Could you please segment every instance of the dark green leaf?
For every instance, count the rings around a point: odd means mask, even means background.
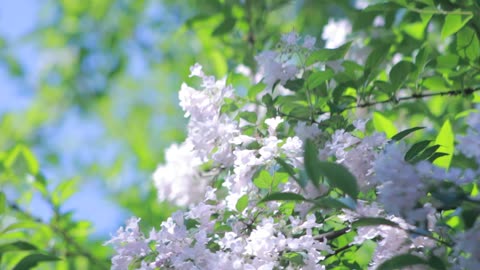
[[[407,129],[400,132],[393,136],[391,139],[395,141],[399,141],[405,137],[409,135],[409,134],[421,129],[423,129],[426,127],[415,127],[413,128]]]
[[[234,28],[236,23],[236,19],[232,17],[228,16],[214,29],[213,33],[212,31],[212,36],[218,36],[223,35],[229,32]]]
[[[349,200],[345,198],[339,198],[341,199],[329,197],[324,197],[322,198],[316,199],[312,201],[314,203],[314,207],[316,208],[329,209],[329,210],[334,209],[348,209],[355,210],[356,206],[354,201],[351,199]]]
[[[353,222],[352,225],[355,228],[366,226],[371,226],[386,225],[394,227],[398,227],[398,224],[384,218],[374,217],[362,217]]]
[[[395,88],[397,88],[401,87],[406,80],[408,79],[409,75],[411,72],[415,67],[412,62],[405,61],[401,61],[399,62],[393,66],[389,74],[390,80],[393,86],[394,84]]]
[[[445,264],[442,259],[432,254],[428,260],[428,265],[434,269],[437,270],[447,270],[447,266]]]
[[[370,70],[378,67],[381,62],[384,61],[389,52],[390,46],[391,45],[383,45],[376,48],[371,52],[367,58],[366,62],[365,67],[366,70]]]
[[[303,88],[304,80],[302,79],[293,79],[295,80],[291,80],[287,81],[285,85],[283,86],[286,88],[293,91],[297,91]]]
[[[320,178],[322,175],[319,169],[319,164],[317,146],[311,140],[307,140],[305,146],[304,158],[305,168],[306,172],[313,184],[317,187],[318,187],[320,180]]]
[[[326,176],[327,180],[330,185],[339,189],[354,199],[356,199],[359,191],[356,179],[344,166],[333,162],[326,162],[320,161],[317,165],[317,169],[321,175]]]
[[[35,246],[27,242],[23,241],[16,241],[16,242],[4,244],[0,245],[0,256],[6,252],[13,251],[19,251],[31,250],[35,250],[39,249]]]
[[[15,266],[13,270],[25,270],[30,269],[34,267],[39,263],[44,262],[61,260],[58,257],[50,255],[38,253],[34,253],[34,254],[27,255],[26,257],[22,258],[19,263]]]
[[[449,155],[449,154],[441,152],[437,152],[433,154],[428,160],[433,163],[436,159],[441,157]]]
[[[421,152],[430,144],[431,140],[425,140],[414,144],[407,152],[404,157],[405,162],[406,161],[410,161]]]
[[[264,197],[260,202],[273,201],[306,201],[306,200],[302,195],[294,193],[288,192],[280,193],[282,192],[275,192],[277,193],[272,193]]]
[[[427,148],[420,154],[415,157],[411,160],[413,164],[420,161],[425,160],[432,156],[440,147],[440,145],[434,145]]]
[[[382,263],[377,269],[378,270],[388,270],[401,269],[410,266],[421,264],[429,264],[425,260],[420,257],[410,254],[402,254],[389,259]]]

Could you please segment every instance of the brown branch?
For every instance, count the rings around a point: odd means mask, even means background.
[[[414,100],[432,97],[437,96],[457,96],[462,95],[466,96],[471,95],[476,92],[480,91],[480,87],[473,88],[472,87],[464,89],[446,91],[440,92],[431,92],[423,94],[413,94],[410,96],[408,96],[397,98],[393,95],[391,98],[379,101],[367,102],[358,104],[344,108],[339,110],[339,112],[343,112],[349,110],[359,108],[365,108],[381,104],[392,103],[398,103],[404,101]],[[277,114],[281,116],[289,117],[297,120],[306,122],[319,124],[319,122],[313,119],[307,119],[294,116],[280,111],[280,109],[277,109]],[[326,113],[326,111],[318,111],[315,115],[320,115]]]
[[[315,240],[321,240],[323,239],[332,240],[342,235],[343,235],[351,229],[350,227],[346,227],[344,228],[339,230],[327,232],[319,235],[315,236]]]
[[[419,99],[437,96],[450,96],[467,95],[471,95],[475,92],[480,91],[480,87],[476,88],[469,88],[458,90],[453,90],[441,92],[437,92],[422,94],[414,94],[410,96],[402,97],[398,98],[394,97],[394,96],[388,99],[380,101],[363,103],[348,107],[342,110],[343,111],[356,108],[363,108],[372,106],[380,104],[391,103],[393,102],[396,103],[404,101]]]

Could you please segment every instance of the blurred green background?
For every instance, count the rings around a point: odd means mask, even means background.
[[[374,10],[367,14],[360,14],[360,8],[370,1],[339,0],[331,1],[305,0],[290,1],[284,0],[184,0],[180,1],[162,0],[4,0],[0,5],[0,160],[15,160],[12,156],[23,156],[25,162],[11,162],[35,172],[34,180],[21,170],[17,173],[3,170],[0,176],[0,186],[8,202],[14,202],[23,212],[40,219],[50,226],[43,230],[39,224],[32,224],[33,228],[10,237],[31,237],[42,249],[69,250],[80,256],[77,260],[55,264],[60,270],[90,267],[107,268],[111,250],[101,245],[130,215],[141,217],[145,228],[159,225],[176,207],[157,200],[151,177],[157,165],[163,161],[163,151],[170,143],[184,140],[186,120],[178,105],[177,93],[183,80],[188,82],[189,67],[197,62],[202,64],[207,73],[221,77],[233,73],[240,63],[256,71],[254,56],[261,50],[275,47],[281,34],[292,30],[317,37],[317,47],[323,47],[322,32],[330,17],[349,18],[355,31],[362,28],[364,46],[381,44],[376,39],[397,43],[395,49],[407,56],[426,44],[435,44],[436,40],[417,36],[427,27],[419,16],[393,11]],[[430,105],[405,105],[410,123],[406,127],[422,124],[428,114],[430,125],[439,128],[450,111],[459,112],[464,105],[461,98],[447,105],[443,99],[432,99]],[[378,14],[386,15],[385,31],[373,32],[369,30]],[[388,116],[394,120],[407,119],[393,110]],[[70,243],[57,229],[71,233],[74,241]],[[5,215],[1,221],[3,227],[13,221]],[[97,258],[83,254],[86,246]],[[443,21],[443,17],[435,16],[434,20]],[[92,266],[97,259],[104,263]],[[394,56],[384,54],[387,60]]]

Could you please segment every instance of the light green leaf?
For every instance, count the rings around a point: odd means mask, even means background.
[[[32,175],[36,175],[39,171],[39,165],[37,160],[34,155],[29,148],[23,145],[18,145],[10,151],[4,163],[7,168],[12,168],[16,173],[20,174],[24,173],[28,173]]]
[[[308,89],[313,89],[321,85],[321,84],[334,77],[335,74],[333,70],[331,69],[327,69],[324,71],[319,71],[312,74],[308,77],[307,81],[307,85]]]
[[[249,88],[248,92],[248,96],[250,100],[255,100],[257,95],[266,88],[266,85],[264,83],[260,82],[256,84]]]
[[[38,248],[28,242],[24,241],[15,241],[17,242],[8,243],[0,245],[0,261],[2,256],[2,255],[6,253],[7,252],[26,251],[37,250]]]
[[[382,132],[383,132],[387,135],[388,139],[392,137],[398,132],[397,129],[391,121],[380,113],[378,112],[374,112],[373,115],[373,121],[374,127],[377,131]]]
[[[463,58],[467,58],[472,61],[476,60],[480,55],[480,43],[479,38],[476,33],[473,29],[467,26],[459,31],[457,34],[457,38],[456,47],[458,55]]]
[[[272,187],[272,176],[266,170],[262,170],[258,175],[253,181],[254,185],[258,187],[258,188],[269,189]]]
[[[223,21],[219,24],[217,26],[212,33],[212,36],[220,36],[225,34],[229,32],[234,28],[236,23],[236,19],[230,16],[226,16]]]
[[[324,62],[342,59],[348,51],[351,45],[351,41],[335,49],[320,49],[316,51],[313,52],[306,61],[306,66],[309,66],[315,63],[320,62]]]
[[[76,192],[77,188],[77,178],[73,178],[62,182],[56,187],[52,193],[52,201],[54,205],[60,205],[62,204]]]
[[[454,150],[454,136],[452,128],[449,120],[447,119],[444,123],[434,143],[440,145],[439,152],[449,154],[438,158],[434,161],[435,165],[445,168],[449,168],[452,158]]]
[[[467,15],[469,16],[457,14],[449,14],[445,17],[445,21],[444,24],[442,28],[441,35],[442,39],[444,39],[449,36],[454,34],[464,27],[466,23],[468,23],[469,20],[473,18],[473,15]],[[460,11],[458,9],[454,11]]]
[[[246,194],[239,198],[236,204],[236,209],[238,212],[242,212],[248,205],[249,201],[248,194]]]
[[[446,90],[450,89],[449,88],[443,77],[439,76],[434,76],[427,78],[422,82],[422,86],[426,88],[427,89],[435,91]]]
[[[0,191],[0,214],[3,214],[5,212],[6,206],[6,197],[4,193],[5,192]]]

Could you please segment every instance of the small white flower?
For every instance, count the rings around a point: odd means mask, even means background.
[[[328,24],[324,27],[322,35],[322,40],[323,38],[326,42],[325,48],[336,48],[340,46],[345,43],[347,36],[352,32],[352,27],[349,21],[345,19],[343,19],[336,21],[333,19],[329,19]]]

